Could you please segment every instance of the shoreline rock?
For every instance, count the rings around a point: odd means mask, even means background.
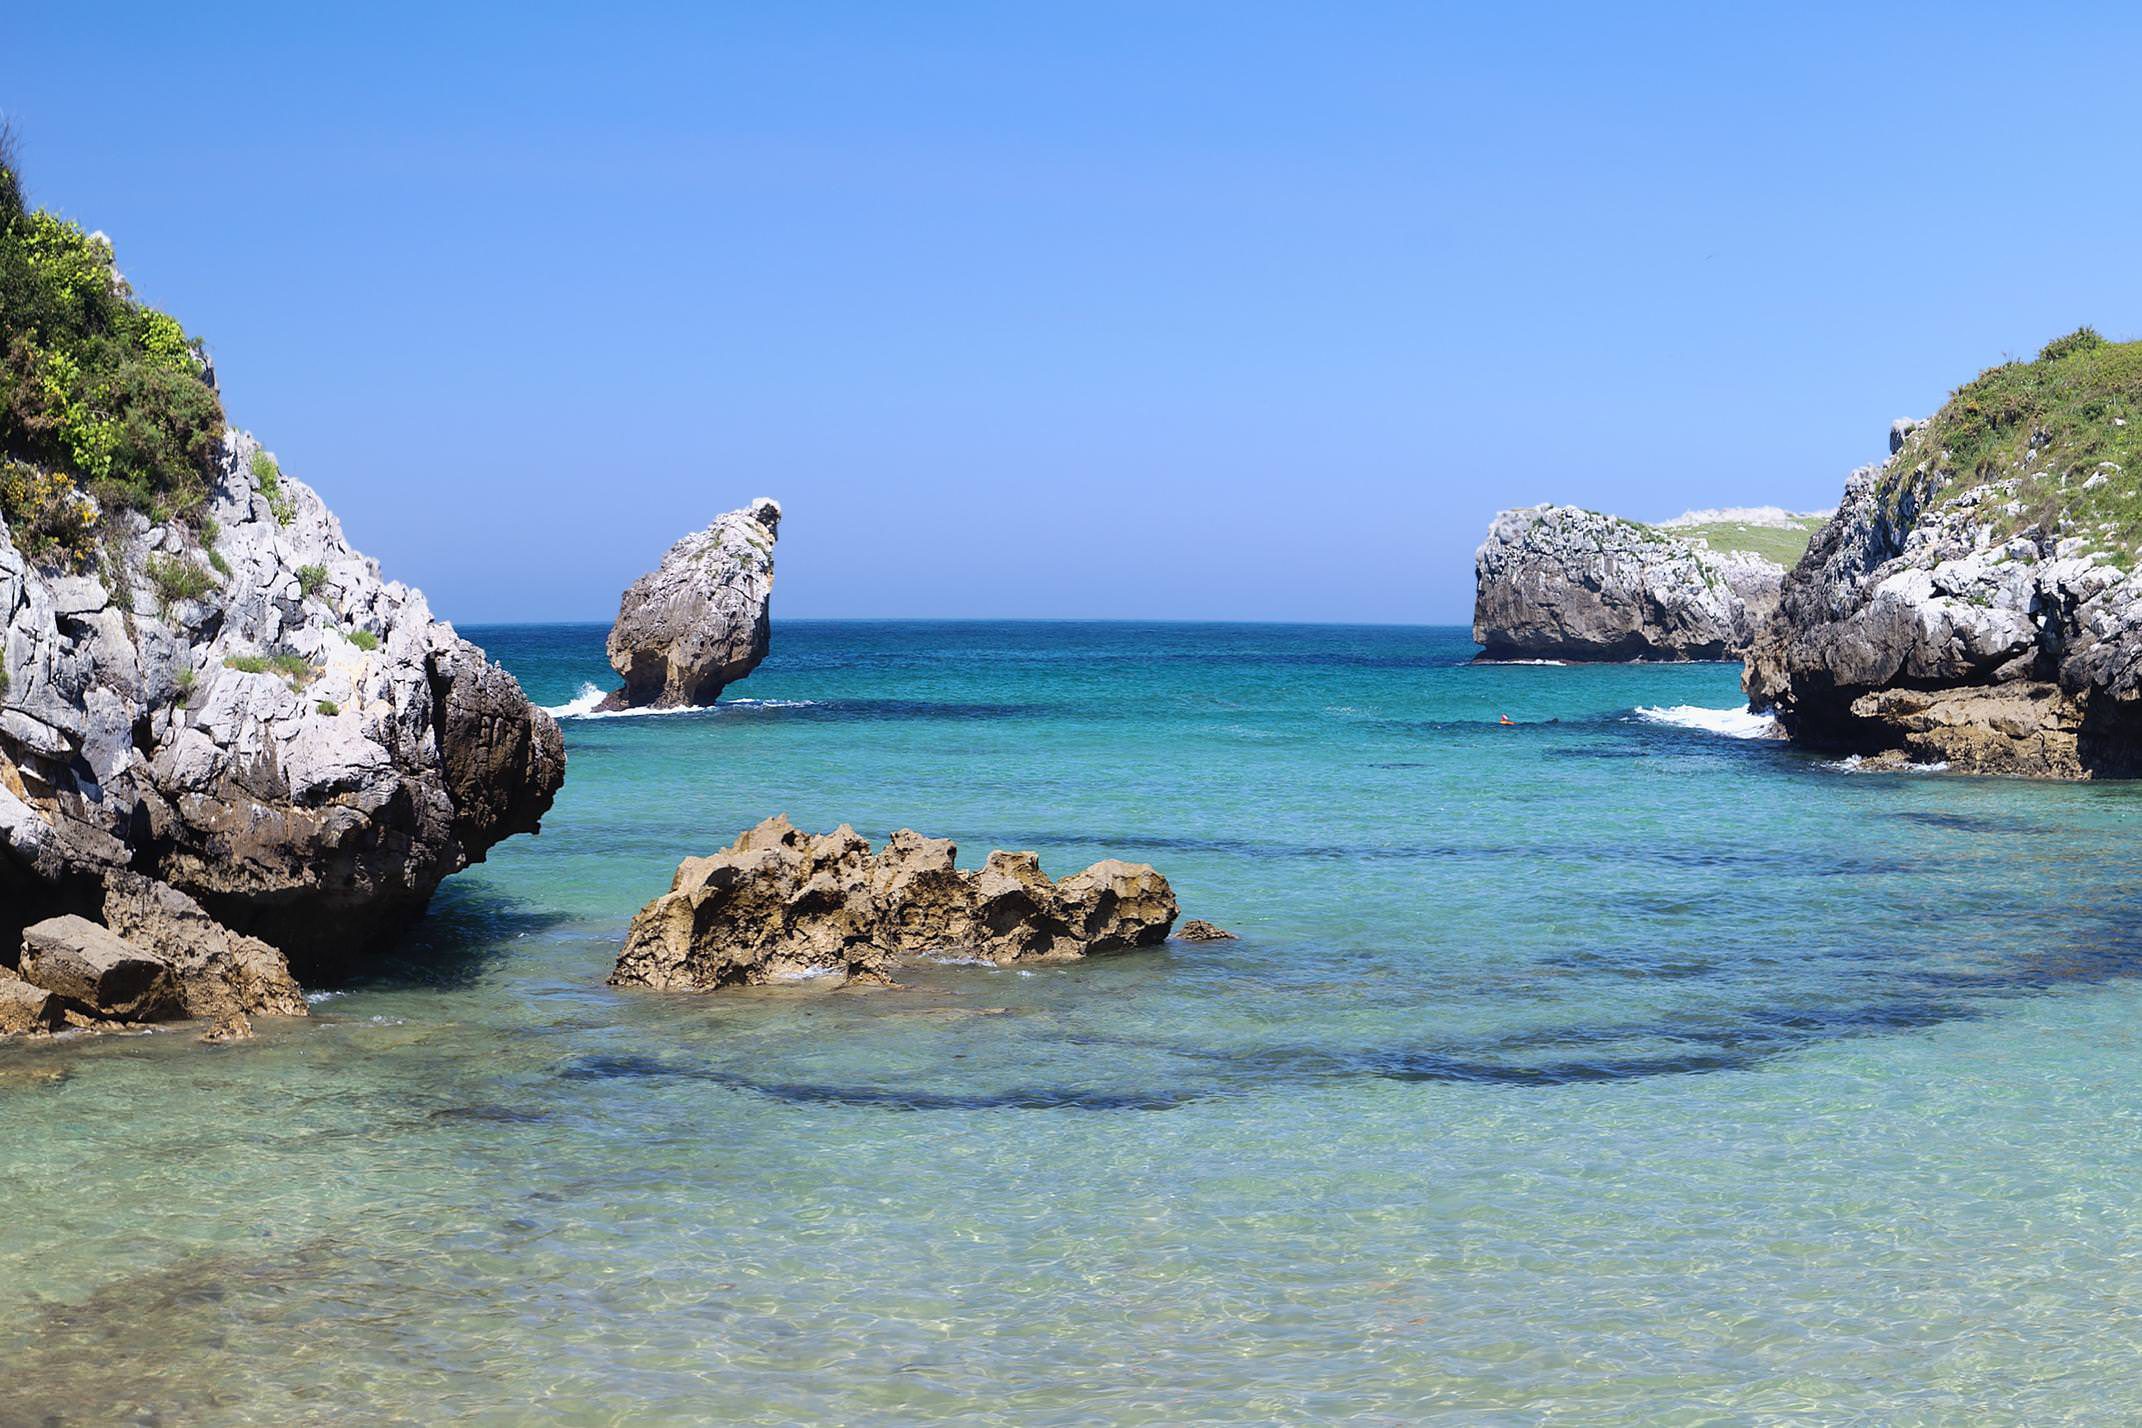
[[[774,574],[773,555],[782,513],[778,501],[762,497],[675,542],[653,571],[633,582],[622,595],[619,613],[605,644],[609,661],[624,683],[597,707],[604,710],[712,705],[726,686],[745,678],[770,650],[770,597]]]
[[[1814,518],[1767,507],[1695,512],[1657,527],[1571,506],[1543,505],[1498,513],[1476,555],[1476,601],[1472,637],[1483,646],[1482,660],[1542,659],[1593,662],[1726,660],[1740,656],[1775,605],[1785,567],[1747,550],[1714,550],[1699,532],[1728,523],[1804,527]]]
[[[980,871],[959,870],[952,842],[900,829],[878,853],[848,825],[814,837],[777,815],[755,826],[718,854],[683,860],[668,892],[648,903],[635,918],[610,980],[612,984],[695,990],[823,980],[827,985],[884,985],[900,962],[930,953],[1003,965],[1065,962],[1102,953],[1164,942],[1178,912],[1167,880],[1149,866],[1108,859],[1058,881],[1047,878],[1033,853],[993,851]]]

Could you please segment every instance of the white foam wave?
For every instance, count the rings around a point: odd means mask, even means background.
[[[1568,662],[1563,660],[1542,658],[1522,658],[1518,659],[1479,659],[1472,662],[1477,664],[1496,666],[1525,666],[1566,667]]]
[[[1686,705],[1671,706],[1638,706],[1632,716],[1641,721],[1691,729],[1720,736],[1738,739],[1763,739],[1780,737],[1776,716],[1754,713],[1741,707],[1720,709]]]
[[[344,995],[341,990],[325,990],[305,993],[304,998],[309,1005],[318,1005]]]
[[[606,710],[599,707],[608,692],[591,682],[586,682],[573,699],[562,705],[544,707],[546,712],[559,719],[594,719],[652,717],[706,713],[705,709],[692,706]],[[812,700],[755,699],[736,699],[721,702],[715,708],[785,708],[808,707],[819,702]]]
[[[1868,772],[1937,773],[1947,771],[1950,767],[1947,761],[1897,764],[1881,764],[1869,767],[1862,756],[1855,754],[1840,760],[1825,762],[1822,766],[1832,770],[1844,772]]]

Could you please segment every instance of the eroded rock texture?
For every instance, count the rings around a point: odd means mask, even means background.
[[[763,660],[770,647],[770,596],[773,580],[773,553],[781,517],[780,503],[761,497],[747,508],[726,513],[705,529],[685,536],[669,549],[656,569],[632,583],[622,595],[619,615],[607,640],[608,657],[625,684],[606,699],[602,708],[702,706],[713,704],[724,687],[745,677]]]
[[[1108,859],[1058,881],[1047,878],[1033,853],[994,851],[980,871],[959,870],[953,843],[901,829],[878,852],[845,824],[829,834],[811,836],[778,815],[751,829],[723,852],[683,861],[669,890],[638,913],[611,979],[612,983],[699,990],[824,978],[830,984],[883,983],[902,960],[925,954],[1002,963],[1055,962],[1163,942],[1177,915],[1176,899],[1166,879],[1150,866]]]

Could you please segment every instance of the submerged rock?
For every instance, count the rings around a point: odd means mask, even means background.
[[[1174,934],[1180,941],[1201,942],[1224,940],[1237,940],[1237,935],[1203,919],[1189,919]]]
[[[625,684],[605,699],[602,708],[711,706],[724,687],[745,677],[763,660],[770,647],[770,596],[773,580],[773,553],[782,512],[778,501],[761,497],[744,509],[728,512],[705,529],[685,536],[669,549],[655,570],[635,581],[622,595],[619,614],[607,641],[608,658]]]
[[[669,890],[637,914],[611,980],[613,984],[701,990],[825,978],[833,985],[883,983],[902,960],[926,953],[1005,964],[1055,962],[1163,942],[1178,913],[1175,897],[1165,878],[1150,866],[1107,860],[1057,882],[1047,878],[1033,853],[994,851],[980,871],[959,870],[953,843],[901,829],[873,856],[869,843],[846,826],[814,837],[777,815],[752,828],[721,853],[683,861]]]
[[[2133,441],[2119,412],[2142,395],[2130,374],[2142,343],[2114,347],[2086,331],[2052,344],[2036,362],[2006,364],[1967,385],[1931,421],[1894,424],[1887,462],[1851,473],[1839,510],[1784,585],[1779,608],[1750,649],[1743,682],[1754,709],[1774,712],[1790,737],[1825,750],[1861,755],[1866,767],[1940,763],[1955,771],[2060,778],[2131,777],[2142,773],[2142,590],[2130,573],[2142,533],[2133,516],[2135,485],[2122,469]]]
[[[1544,505],[1499,513],[1476,557],[1476,602],[1473,633],[1486,659],[1631,660],[1718,660],[1739,656],[1775,604],[1785,566],[1755,551],[1731,546],[1736,539],[1789,555],[1817,518],[1769,508],[1694,512],[1658,527],[1574,507]]]

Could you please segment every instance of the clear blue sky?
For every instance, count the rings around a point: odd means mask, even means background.
[[[33,198],[112,234],[136,288],[211,340],[231,413],[329,498],[356,542],[457,620],[609,618],[619,589],[681,532],[763,492],[785,501],[776,614],[1465,620],[1472,551],[1495,508],[1553,498],[1659,518],[1700,503],[1830,504],[1848,468],[1879,454],[1890,418],[1926,412],[1975,371],[2087,320],[2116,337],[2142,334],[2134,72],[2142,14],[2131,7],[1614,5],[1128,3],[368,6],[11,3],[0,27],[0,106],[20,128]]]

